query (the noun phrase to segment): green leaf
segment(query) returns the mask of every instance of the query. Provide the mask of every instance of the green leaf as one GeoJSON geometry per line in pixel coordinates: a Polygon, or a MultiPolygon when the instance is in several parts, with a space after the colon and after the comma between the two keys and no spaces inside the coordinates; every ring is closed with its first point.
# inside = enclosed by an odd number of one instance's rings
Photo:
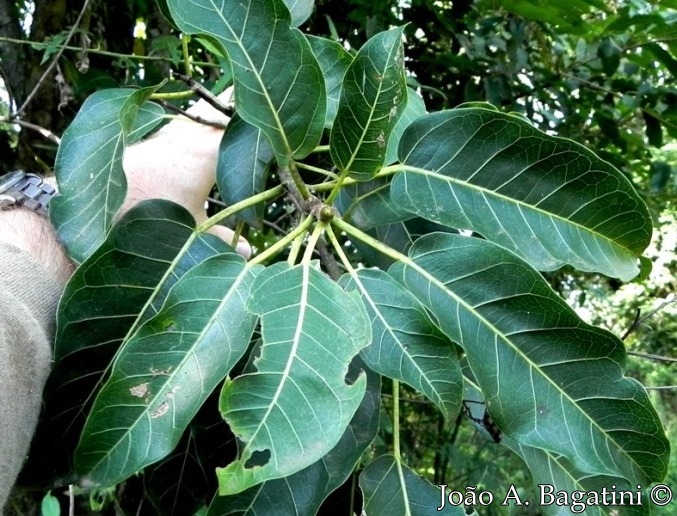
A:
{"type": "Polygon", "coordinates": [[[661,47],[659,43],[650,43],[643,46],[644,50],[649,52],[661,63],[665,66],[673,78],[677,78],[677,59],[668,51],[661,47]]]}
{"type": "Polygon", "coordinates": [[[330,152],[333,161],[341,171],[350,171],[350,176],[358,180],[369,180],[384,164],[389,137],[406,103],[407,94],[402,41],[403,28],[400,27],[378,34],[365,43],[349,66],[344,79],[337,114],[330,138],[330,152]]]}
{"type": "MultiPolygon", "coordinates": [[[[380,376],[366,369],[367,386],[364,398],[339,442],[330,452],[315,463],[296,473],[281,479],[271,480],[233,496],[216,496],[210,505],[208,516],[219,516],[232,513],[245,514],[317,514],[322,503],[329,494],[342,485],[353,471],[361,457],[373,440],[378,432],[380,392],[381,385],[380,376]]],[[[358,370],[355,365],[351,363],[351,370],[358,370]]]]}
{"type": "Polygon", "coordinates": [[[359,298],[346,293],[325,275],[306,263],[291,268],[285,263],[278,263],[264,270],[255,280],[247,308],[261,317],[263,345],[254,364],[256,372],[242,375],[224,385],[220,405],[224,418],[243,445],[238,459],[225,468],[217,470],[221,494],[235,494],[261,482],[290,475],[319,460],[337,444],[361,401],[365,391],[366,379],[363,374],[348,386],[345,379],[349,363],[361,349],[369,343],[370,333],[365,309],[359,298]]]}
{"type": "Polygon", "coordinates": [[[405,107],[397,121],[390,135],[384,163],[386,165],[392,164],[398,160],[398,148],[401,137],[407,127],[416,119],[426,113],[426,108],[423,100],[412,88],[407,88],[407,101],[405,107]]]}
{"type": "Polygon", "coordinates": [[[33,442],[35,452],[31,458],[40,474],[57,477],[71,473],[60,469],[70,467],[74,450],[94,395],[105,372],[126,335],[136,326],[155,315],[172,285],[197,263],[215,254],[233,251],[222,240],[211,235],[200,235],[188,242],[193,233],[195,223],[191,215],[183,208],[167,200],[154,200],[140,203],[129,211],[116,223],[107,239],[92,256],[78,268],[65,288],[58,308],[55,347],[55,365],[45,390],[45,409],[37,435],[33,442]]]}
{"type": "Polygon", "coordinates": [[[41,501],[41,516],[59,516],[61,513],[60,506],[59,502],[57,498],[51,494],[51,491],[48,491],[41,501]]]}
{"type": "Polygon", "coordinates": [[[646,125],[646,134],[648,142],[651,145],[659,148],[663,146],[663,132],[660,120],[647,110],[643,110],[642,115],[646,125]]]}
{"type": "Polygon", "coordinates": [[[297,27],[303,24],[310,16],[314,7],[314,0],[283,0],[289,10],[292,18],[292,26],[297,27]]]}
{"type": "Polygon", "coordinates": [[[436,510],[441,506],[441,492],[439,487],[432,485],[403,464],[399,463],[394,456],[384,455],[371,462],[360,475],[359,484],[364,497],[363,511],[370,516],[377,515],[400,515],[409,514],[413,516],[441,514],[465,516],[465,508],[452,506],[447,503],[441,511],[436,510]]]}
{"type": "Polygon", "coordinates": [[[382,178],[378,177],[369,181],[359,182],[342,188],[337,201],[337,207],[344,218],[360,228],[367,229],[377,226],[399,222],[413,218],[413,215],[390,200],[390,188],[391,178],[382,178]]]}
{"type": "Polygon", "coordinates": [[[370,319],[373,335],[371,344],[361,351],[361,356],[369,368],[387,377],[401,381],[422,393],[438,407],[448,421],[453,420],[460,410],[462,391],[462,375],[454,345],[435,327],[418,301],[385,272],[373,269],[363,269],[353,275],[345,274],[338,283],[349,292],[355,290],[360,293],[370,319]]]}
{"type": "Polygon", "coordinates": [[[122,164],[123,151],[126,145],[139,139],[160,122],[164,112],[162,108],[146,101],[156,88],[133,89],[113,89],[96,92],[87,99],[73,122],[64,133],[56,158],[55,171],[60,193],[50,202],[50,218],[70,257],[77,262],[85,261],[105,239],[114,217],[124,201],[127,186],[122,164]]]}
{"type": "Polygon", "coordinates": [[[600,45],[598,49],[598,55],[602,62],[602,67],[605,74],[610,76],[614,74],[620,65],[622,50],[612,38],[605,38],[600,45]]]}
{"type": "Polygon", "coordinates": [[[558,506],[554,504],[541,504],[541,508],[546,515],[571,515],[574,509],[585,509],[585,515],[602,516],[609,514],[607,507],[615,505],[621,501],[618,492],[625,491],[632,494],[632,500],[626,495],[623,501],[623,515],[648,515],[652,513],[650,505],[642,502],[647,499],[647,493],[637,489],[637,484],[633,485],[623,478],[600,475],[592,475],[579,471],[564,458],[542,449],[528,447],[515,442],[510,439],[504,439],[502,443],[518,455],[528,467],[533,477],[538,485],[539,493],[543,492],[545,501],[556,500],[558,492],[564,492],[568,494],[570,506],[558,506]],[[602,493],[604,487],[609,494],[607,497],[599,496],[600,506],[571,504],[571,495],[574,491],[602,493]],[[602,506],[602,500],[606,500],[606,506],[602,506]],[[640,505],[633,505],[638,501],[644,504],[640,505]],[[615,504],[612,496],[616,497],[615,504]]]}
{"type": "Polygon", "coordinates": [[[292,28],[289,11],[282,0],[263,0],[245,3],[234,0],[215,1],[211,0],[168,0],[168,4],[177,25],[187,34],[203,34],[211,36],[223,46],[231,62],[234,81],[234,92],[237,111],[244,120],[262,130],[268,138],[274,150],[279,164],[284,167],[290,159],[304,157],[317,146],[323,131],[326,108],[326,92],[322,71],[305,37],[298,29],[292,28]]]}
{"type": "MultiPolygon", "coordinates": [[[[217,185],[223,201],[228,205],[236,203],[263,191],[270,164],[274,157],[274,153],[267,138],[261,130],[241,119],[237,112],[230,121],[220,145],[216,173],[217,185]]],[[[254,207],[248,208],[238,213],[236,217],[255,227],[260,228],[263,215],[263,205],[259,204],[254,207]]]]}
{"type": "Polygon", "coordinates": [[[352,55],[338,42],[310,35],[306,35],[312,50],[322,69],[326,86],[327,94],[327,108],[324,128],[331,128],[335,119],[337,113],[343,81],[346,72],[353,59],[352,55]]]}
{"type": "MultiPolygon", "coordinates": [[[[375,238],[384,244],[401,253],[406,253],[415,240],[421,236],[436,231],[457,233],[457,231],[444,227],[421,218],[414,218],[407,221],[378,226],[377,227],[366,231],[366,233],[375,238]]],[[[396,260],[388,256],[375,250],[374,248],[356,239],[352,242],[372,266],[385,270],[396,260]]]]}
{"type": "Polygon", "coordinates": [[[420,238],[410,250],[411,262],[394,264],[390,270],[431,312],[445,333],[464,348],[472,371],[483,392],[492,417],[505,434],[524,445],[544,449],[565,457],[579,470],[598,475],[621,476],[639,485],[662,480],[667,470],[669,447],[659,420],[643,387],[635,380],[624,376],[626,355],[621,341],[610,333],[583,323],[537,272],[512,253],[485,240],[448,234],[432,234],[420,238]]]}
{"type": "Polygon", "coordinates": [[[392,201],[421,217],[458,229],[471,229],[518,254],[539,270],[554,270],[568,263],[583,271],[596,271],[628,281],[638,274],[637,258],[648,245],[651,235],[651,220],[647,207],[626,178],[615,168],[575,142],[547,135],[517,117],[483,109],[456,109],[423,116],[408,127],[400,143],[400,160],[405,166],[392,180],[392,201]]]}
{"type": "Polygon", "coordinates": [[[160,311],[142,325],[123,345],[114,363],[111,375],[96,398],[75,455],[76,469],[83,477],[82,483],[92,486],[105,486],[117,484],[144,467],[161,459],[171,452],[198,409],[247,349],[257,318],[245,311],[245,302],[252,282],[260,269],[246,267],[243,257],[231,252],[209,258],[188,271],[171,289],[160,311]]]}

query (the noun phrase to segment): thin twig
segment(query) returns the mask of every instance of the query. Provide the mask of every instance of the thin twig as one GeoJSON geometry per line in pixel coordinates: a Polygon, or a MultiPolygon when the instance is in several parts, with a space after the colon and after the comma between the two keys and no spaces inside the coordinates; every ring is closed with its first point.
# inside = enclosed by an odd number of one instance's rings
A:
{"type": "Polygon", "coordinates": [[[657,361],[672,362],[677,362],[677,358],[668,357],[660,355],[646,353],[631,351],[627,351],[627,354],[630,355],[657,361]]]}
{"type": "Polygon", "coordinates": [[[672,385],[670,386],[645,386],[645,390],[677,390],[677,385],[672,385]]]}
{"type": "Polygon", "coordinates": [[[230,117],[232,117],[234,113],[233,107],[224,103],[201,84],[190,76],[175,72],[172,74],[188,85],[196,94],[198,96],[206,101],[216,109],[230,117]]]}
{"type": "Polygon", "coordinates": [[[154,101],[160,104],[167,109],[175,113],[186,117],[196,122],[214,127],[221,129],[225,129],[227,126],[227,122],[222,121],[218,121],[208,120],[181,109],[169,103],[162,99],[154,99],[154,101]]]}
{"type": "Polygon", "coordinates": [[[19,109],[11,115],[11,118],[17,118],[25,110],[49,75],[55,68],[61,56],[65,50],[65,46],[70,42],[85,13],[89,6],[91,0],[85,0],[82,8],[75,22],[71,28],[62,46],[61,46],[48,67],[42,75],[35,86],[19,109]]]}
{"type": "Polygon", "coordinates": [[[69,484],[68,488],[69,508],[69,516],[74,516],[75,510],[74,492],[73,488],[73,484],[69,484]]]}
{"type": "MultiPolygon", "coordinates": [[[[175,62],[171,57],[160,56],[129,54],[124,54],[100,49],[88,48],[87,53],[123,59],[142,61],[154,61],[165,62],[175,64],[175,62]]],[[[29,40],[25,40],[7,37],[0,37],[0,42],[5,42],[23,45],[31,45],[39,50],[47,48],[46,44],[29,40]]],[[[220,68],[220,65],[205,61],[193,61],[193,66],[220,68]]],[[[63,49],[71,51],[82,52],[82,46],[63,45],[63,49]]]]}
{"type": "Polygon", "coordinates": [[[621,338],[621,340],[624,340],[634,331],[642,324],[664,308],[677,301],[677,296],[670,299],[666,300],[653,310],[646,314],[642,317],[640,317],[640,310],[638,308],[633,322],[621,338]]]}
{"type": "Polygon", "coordinates": [[[636,312],[635,317],[632,323],[627,329],[620,339],[624,341],[639,325],[640,323],[641,310],[637,308],[636,312]]]}
{"type": "Polygon", "coordinates": [[[49,140],[58,145],[60,144],[60,138],[50,131],[38,125],[30,123],[18,118],[14,119],[4,119],[0,119],[0,123],[5,123],[16,124],[22,127],[33,130],[39,133],[44,137],[49,140]]]}

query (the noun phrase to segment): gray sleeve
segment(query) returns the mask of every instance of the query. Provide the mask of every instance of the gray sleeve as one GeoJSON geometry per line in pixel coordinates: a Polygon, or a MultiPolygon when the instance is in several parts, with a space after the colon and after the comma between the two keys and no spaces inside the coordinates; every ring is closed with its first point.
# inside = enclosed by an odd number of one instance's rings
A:
{"type": "Polygon", "coordinates": [[[6,244],[0,244],[0,511],[3,507],[25,459],[41,408],[42,391],[51,366],[52,356],[52,341],[54,332],[56,308],[62,289],[31,256],[16,247],[6,244]]]}

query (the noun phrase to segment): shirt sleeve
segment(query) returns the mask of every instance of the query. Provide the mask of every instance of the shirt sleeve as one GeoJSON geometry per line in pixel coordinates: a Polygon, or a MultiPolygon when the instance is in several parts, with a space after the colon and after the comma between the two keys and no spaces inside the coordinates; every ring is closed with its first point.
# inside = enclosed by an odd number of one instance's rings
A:
{"type": "Polygon", "coordinates": [[[39,416],[43,389],[52,363],[52,342],[54,333],[56,308],[63,288],[47,274],[46,270],[27,253],[11,245],[0,243],[0,466],[0,513],[26,457],[39,416]]]}

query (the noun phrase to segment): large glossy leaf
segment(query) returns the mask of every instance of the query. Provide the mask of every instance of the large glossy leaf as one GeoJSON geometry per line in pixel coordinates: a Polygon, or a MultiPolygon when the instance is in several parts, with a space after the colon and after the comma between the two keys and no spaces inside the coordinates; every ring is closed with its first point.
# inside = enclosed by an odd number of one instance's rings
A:
{"type": "Polygon", "coordinates": [[[290,12],[292,20],[292,26],[297,27],[304,23],[311,15],[314,5],[314,0],[283,0],[290,12]]]}
{"type": "MultiPolygon", "coordinates": [[[[388,246],[402,253],[406,253],[416,239],[425,234],[437,231],[446,232],[458,232],[435,223],[419,218],[415,218],[406,221],[378,226],[365,232],[388,246]]],[[[357,240],[351,241],[370,264],[381,269],[386,270],[395,260],[391,257],[377,251],[372,247],[357,240]]]]}
{"type": "Polygon", "coordinates": [[[416,91],[407,87],[407,98],[405,106],[392,131],[389,138],[384,164],[389,165],[397,161],[399,144],[401,138],[406,128],[415,120],[426,113],[426,108],[423,100],[416,91]]]}
{"type": "Polygon", "coordinates": [[[160,106],[146,101],[156,88],[138,89],[113,89],[96,92],[87,99],[73,122],[64,133],[56,158],[55,171],[60,193],[50,202],[50,217],[60,239],[64,244],[70,257],[77,262],[84,262],[104,240],[111,226],[114,217],[124,201],[127,187],[122,162],[125,145],[139,139],[160,122],[164,112],[160,106]]]}
{"type": "Polygon", "coordinates": [[[330,137],[330,152],[333,161],[341,171],[350,171],[351,177],[360,180],[370,179],[382,166],[385,160],[388,139],[406,103],[407,94],[402,43],[403,28],[396,28],[385,32],[378,34],[365,43],[349,66],[344,78],[337,114],[330,137]]]}
{"type": "Polygon", "coordinates": [[[325,128],[330,128],[337,114],[343,80],[345,73],[353,58],[351,55],[339,42],[311,35],[306,35],[311,47],[322,69],[325,81],[327,92],[327,109],[325,123],[325,128]]]}
{"type": "Polygon", "coordinates": [[[420,238],[410,250],[411,262],[394,264],[390,270],[432,313],[443,331],[465,349],[470,366],[483,392],[492,417],[504,433],[521,444],[550,451],[566,458],[581,471],[598,475],[622,476],[632,483],[645,484],[663,479],[666,471],[669,447],[659,420],[642,386],[635,380],[624,376],[626,354],[622,342],[610,333],[583,323],[536,272],[514,254],[485,240],[448,234],[433,234],[420,238]]]}
{"type": "Polygon", "coordinates": [[[366,379],[362,374],[349,385],[345,382],[348,366],[357,353],[368,344],[371,335],[364,307],[359,297],[347,294],[325,275],[306,263],[291,268],[285,263],[278,263],[264,270],[256,279],[247,307],[261,318],[263,344],[259,356],[254,362],[255,372],[244,374],[225,384],[222,393],[220,408],[231,429],[243,444],[239,459],[218,471],[221,494],[235,494],[264,481],[284,477],[297,472],[320,459],[336,445],[358,407],[364,394],[366,379]]]}
{"type": "Polygon", "coordinates": [[[442,506],[441,491],[439,487],[432,485],[392,456],[384,455],[371,462],[361,474],[359,484],[364,496],[364,512],[365,516],[385,515],[405,515],[418,516],[440,514],[447,514],[457,516],[465,516],[464,507],[452,506],[447,503],[441,511],[436,510],[442,506]]]}
{"type": "MultiPolygon", "coordinates": [[[[237,112],[229,123],[228,129],[225,133],[220,145],[217,166],[217,185],[223,201],[229,205],[246,199],[265,189],[266,173],[274,157],[274,153],[267,138],[261,130],[241,119],[237,112]]],[[[237,214],[237,218],[244,221],[253,226],[260,228],[263,211],[263,205],[259,204],[255,207],[248,208],[237,214]]]]}
{"type": "Polygon", "coordinates": [[[525,462],[537,484],[539,499],[545,502],[538,507],[547,515],[568,516],[572,514],[572,509],[579,511],[585,508],[585,515],[603,516],[609,514],[609,506],[613,506],[621,502],[620,490],[632,493],[632,500],[627,494],[623,498],[622,515],[648,515],[652,513],[651,506],[647,501],[648,497],[646,491],[637,488],[637,484],[632,485],[626,479],[601,475],[593,475],[584,473],[578,470],[568,461],[562,457],[542,449],[534,448],[518,444],[510,439],[505,439],[502,443],[516,453],[525,462]],[[599,494],[600,506],[592,505],[588,506],[571,504],[571,494],[575,491],[587,493],[593,491],[599,494]],[[547,502],[556,500],[558,492],[566,492],[569,496],[569,505],[548,504],[547,502]],[[601,495],[603,488],[610,494],[605,497],[601,495]],[[635,505],[638,500],[643,505],[635,505]],[[606,505],[602,505],[602,500],[606,501],[606,505]]]}
{"type": "MultiPolygon", "coordinates": [[[[363,399],[348,427],[338,443],[330,452],[317,462],[294,474],[280,479],[271,480],[233,496],[216,496],[210,505],[208,516],[222,516],[228,514],[252,515],[257,514],[289,514],[310,515],[317,514],[322,503],[328,495],[344,483],[355,467],[362,455],[373,440],[378,430],[380,393],[381,384],[380,376],[367,369],[367,388],[363,399]]],[[[359,373],[360,365],[352,365],[351,369],[359,373]]]]}
{"type": "Polygon", "coordinates": [[[405,168],[392,179],[392,201],[419,216],[459,229],[471,229],[517,253],[539,270],[554,270],[568,263],[583,271],[595,271],[628,280],[638,273],[637,258],[648,244],[651,234],[651,220],[646,206],[625,177],[615,168],[575,142],[547,135],[533,127],[520,117],[480,108],[462,108],[422,116],[408,127],[400,142],[399,157],[405,168]]]}
{"type": "Polygon", "coordinates": [[[342,188],[337,201],[337,207],[344,219],[348,220],[352,224],[363,229],[368,229],[373,227],[408,220],[415,216],[390,200],[390,177],[385,178],[376,178],[372,180],[353,184],[342,188]]]}
{"type": "Polygon", "coordinates": [[[348,291],[356,290],[361,296],[370,318],[373,335],[371,344],[361,351],[361,356],[369,368],[392,379],[400,380],[422,393],[436,405],[448,420],[452,420],[460,410],[462,390],[462,375],[454,345],[433,325],[421,304],[386,272],[373,269],[363,269],[352,275],[345,274],[338,283],[348,291]]]}
{"type": "Polygon", "coordinates": [[[188,271],[172,288],[159,312],[143,324],[122,347],[114,363],[111,375],[99,393],[92,408],[75,455],[77,470],[86,485],[114,485],[146,466],[161,459],[171,452],[198,409],[247,349],[257,319],[244,308],[251,284],[260,268],[247,267],[242,257],[232,252],[209,258],[188,271]]]}
{"type": "Polygon", "coordinates": [[[317,144],[323,132],[326,108],[326,91],[322,71],[304,35],[297,29],[291,27],[290,13],[282,0],[265,0],[242,2],[235,0],[168,0],[168,4],[177,25],[186,33],[209,35],[222,45],[227,53],[232,66],[237,110],[243,119],[263,131],[271,142],[279,164],[284,165],[293,157],[305,157],[317,144]]]}
{"type": "Polygon", "coordinates": [[[201,235],[189,241],[194,231],[194,220],[185,209],[164,199],[140,203],[119,220],[102,246],[78,268],[66,287],[58,307],[55,349],[55,365],[45,390],[45,409],[34,445],[31,463],[35,465],[36,475],[59,476],[70,473],[68,469],[89,408],[104,373],[126,335],[137,325],[155,315],[172,285],[193,266],[214,254],[227,252],[232,249],[221,240],[211,235],[201,235]],[[57,459],[53,454],[63,454],[57,459]]]}

